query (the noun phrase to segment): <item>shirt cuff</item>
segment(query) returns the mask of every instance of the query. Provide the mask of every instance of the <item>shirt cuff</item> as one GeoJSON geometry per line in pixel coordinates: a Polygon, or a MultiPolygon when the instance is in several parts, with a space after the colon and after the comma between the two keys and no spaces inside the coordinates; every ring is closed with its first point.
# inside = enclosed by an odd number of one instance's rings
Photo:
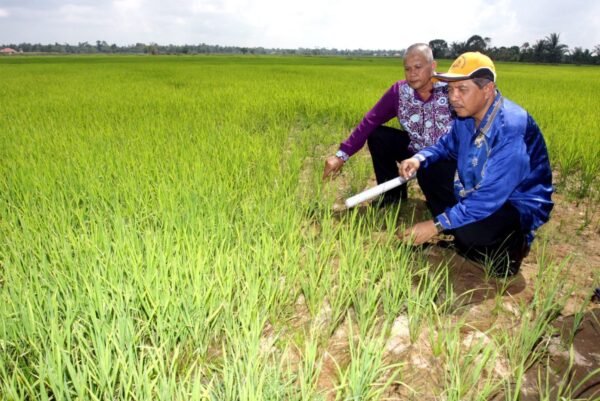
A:
{"type": "Polygon", "coordinates": [[[445,230],[453,229],[452,228],[452,224],[447,215],[446,212],[443,213],[435,217],[435,220],[437,220],[443,228],[445,230]]]}
{"type": "Polygon", "coordinates": [[[415,158],[421,162],[421,163],[425,161],[425,156],[421,155],[423,154],[417,153],[413,156],[415,158]]]}
{"type": "Polygon", "coordinates": [[[427,163],[426,162],[426,158],[423,154],[419,153],[417,153],[412,156],[412,157],[416,159],[420,162],[420,167],[425,167],[427,163]]]}
{"type": "Polygon", "coordinates": [[[349,158],[350,157],[347,153],[340,149],[336,152],[335,156],[339,158],[343,161],[346,162],[349,158]]]}

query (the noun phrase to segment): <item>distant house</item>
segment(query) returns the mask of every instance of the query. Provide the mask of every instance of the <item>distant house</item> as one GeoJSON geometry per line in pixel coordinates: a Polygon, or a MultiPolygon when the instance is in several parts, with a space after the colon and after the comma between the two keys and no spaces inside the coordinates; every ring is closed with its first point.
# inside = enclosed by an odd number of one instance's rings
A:
{"type": "Polygon", "coordinates": [[[18,53],[15,49],[9,48],[8,47],[6,48],[0,49],[0,54],[6,54],[11,55],[9,54],[14,54],[18,53]]]}

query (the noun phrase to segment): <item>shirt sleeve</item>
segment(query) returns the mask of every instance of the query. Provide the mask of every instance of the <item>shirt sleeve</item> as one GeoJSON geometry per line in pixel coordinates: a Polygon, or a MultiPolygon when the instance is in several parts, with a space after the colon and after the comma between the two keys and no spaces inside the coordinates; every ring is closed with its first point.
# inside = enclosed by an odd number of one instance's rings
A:
{"type": "Polygon", "coordinates": [[[398,83],[395,83],[381,98],[369,112],[364,117],[360,123],[346,140],[341,143],[339,149],[351,156],[360,150],[364,145],[369,135],[378,127],[393,118],[397,115],[397,109],[399,101],[399,92],[398,83]]]}
{"type": "Polygon", "coordinates": [[[418,152],[417,154],[422,156],[423,160],[421,163],[420,167],[425,168],[430,164],[440,160],[456,160],[458,152],[458,144],[459,142],[457,134],[458,130],[454,129],[454,123],[448,132],[440,137],[439,141],[435,144],[425,148],[418,152]]]}
{"type": "Polygon", "coordinates": [[[518,136],[514,136],[507,138],[502,138],[498,144],[491,151],[484,168],[484,175],[477,188],[466,197],[437,217],[444,229],[454,229],[483,219],[489,216],[506,203],[509,197],[519,184],[529,173],[529,158],[523,138],[518,136]]]}

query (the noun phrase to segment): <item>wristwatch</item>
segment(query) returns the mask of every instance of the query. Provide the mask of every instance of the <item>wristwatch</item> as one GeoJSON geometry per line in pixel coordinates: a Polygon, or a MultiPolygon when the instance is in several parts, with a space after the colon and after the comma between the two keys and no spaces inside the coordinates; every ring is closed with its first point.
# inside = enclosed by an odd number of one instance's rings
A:
{"type": "Polygon", "coordinates": [[[348,154],[341,150],[338,150],[335,155],[337,157],[343,161],[346,162],[349,158],[348,154]]]}
{"type": "Polygon", "coordinates": [[[436,219],[438,218],[434,218],[433,221],[434,221],[434,225],[436,229],[438,234],[442,232],[444,229],[440,222],[436,219]]]}

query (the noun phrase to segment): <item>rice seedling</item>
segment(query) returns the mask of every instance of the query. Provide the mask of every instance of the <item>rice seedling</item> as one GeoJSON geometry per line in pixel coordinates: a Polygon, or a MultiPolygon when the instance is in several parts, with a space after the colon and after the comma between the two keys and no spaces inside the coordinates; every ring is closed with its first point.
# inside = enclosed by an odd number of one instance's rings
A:
{"type": "MultiPolygon", "coordinates": [[[[506,399],[516,399],[522,374],[542,353],[549,322],[560,303],[558,266],[540,258],[534,300],[515,334],[502,328],[490,335],[499,348],[481,344],[466,360],[455,328],[443,329],[446,314],[454,314],[446,269],[435,269],[394,236],[404,223],[398,211],[335,211],[332,204],[365,187],[373,175],[369,158],[360,154],[347,165],[339,182],[321,182],[323,159],[392,83],[402,77],[399,59],[371,59],[201,56],[197,57],[100,57],[1,58],[0,103],[3,115],[0,136],[0,399],[184,400],[313,400],[327,397],[317,386],[323,363],[323,346],[350,313],[349,364],[339,367],[338,384],[331,392],[336,399],[379,399],[404,370],[385,361],[385,337],[396,317],[407,315],[412,342],[427,328],[438,359],[449,361],[445,393],[450,399],[464,397],[475,376],[502,354],[509,360],[511,370],[506,399]],[[300,295],[308,308],[307,325],[291,326],[300,295]],[[299,361],[290,361],[289,349],[301,349],[299,361]],[[439,293],[445,293],[447,303],[439,306],[439,293]]],[[[528,109],[543,129],[562,192],[595,205],[599,167],[597,101],[600,80],[594,67],[500,65],[500,88],[505,95],[528,109]],[[577,67],[577,74],[564,73],[577,67]]],[[[491,378],[485,391],[496,388],[491,378]]]]}

